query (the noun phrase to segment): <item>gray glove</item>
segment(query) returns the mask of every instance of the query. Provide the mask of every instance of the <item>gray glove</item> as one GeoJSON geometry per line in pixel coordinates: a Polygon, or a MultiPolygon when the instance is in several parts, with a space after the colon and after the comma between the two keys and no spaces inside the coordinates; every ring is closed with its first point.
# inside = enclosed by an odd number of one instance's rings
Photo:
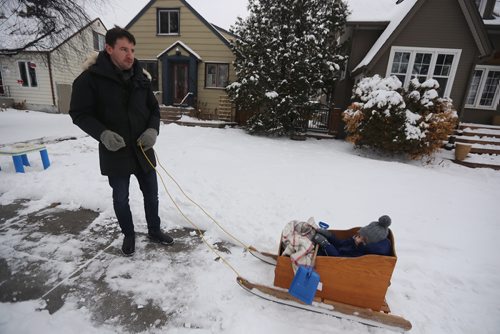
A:
{"type": "Polygon", "coordinates": [[[138,139],[137,141],[137,145],[143,147],[144,151],[148,150],[154,146],[158,134],[157,130],[152,128],[147,128],[141,135],[138,139]]]}
{"type": "Polygon", "coordinates": [[[116,133],[110,130],[106,130],[101,133],[100,138],[101,141],[108,150],[113,152],[118,150],[126,146],[123,137],[116,133]]]}
{"type": "Polygon", "coordinates": [[[326,237],[319,233],[316,233],[312,240],[314,242],[319,245],[323,247],[329,243],[326,237]]]}

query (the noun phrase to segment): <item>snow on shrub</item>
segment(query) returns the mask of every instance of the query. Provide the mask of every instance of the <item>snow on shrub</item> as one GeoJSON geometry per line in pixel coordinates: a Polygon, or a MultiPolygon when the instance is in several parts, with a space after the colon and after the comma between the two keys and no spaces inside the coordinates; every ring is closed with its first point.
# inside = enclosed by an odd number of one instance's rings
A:
{"type": "Polygon", "coordinates": [[[385,152],[395,154],[405,154],[414,159],[418,159],[424,156],[429,156],[439,149],[458,123],[458,117],[449,98],[440,98],[438,94],[439,84],[436,80],[430,79],[422,83],[415,79],[411,81],[408,90],[404,89],[399,79],[394,76],[383,78],[376,75],[362,79],[353,90],[352,105],[342,114],[348,134],[347,140],[351,141],[358,147],[365,146],[385,152]]]}

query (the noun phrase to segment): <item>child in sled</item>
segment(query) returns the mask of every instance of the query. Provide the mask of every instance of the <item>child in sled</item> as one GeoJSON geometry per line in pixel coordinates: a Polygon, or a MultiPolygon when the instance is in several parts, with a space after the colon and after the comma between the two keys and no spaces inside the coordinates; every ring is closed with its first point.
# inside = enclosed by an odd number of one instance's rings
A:
{"type": "Polygon", "coordinates": [[[369,254],[386,255],[391,255],[391,242],[388,238],[388,228],[391,223],[391,218],[387,214],[378,219],[378,221],[372,222],[366,226],[360,228],[356,235],[351,238],[345,239],[337,239],[332,231],[326,230],[318,229],[312,240],[319,245],[318,256],[325,256],[356,257],[369,254]]]}

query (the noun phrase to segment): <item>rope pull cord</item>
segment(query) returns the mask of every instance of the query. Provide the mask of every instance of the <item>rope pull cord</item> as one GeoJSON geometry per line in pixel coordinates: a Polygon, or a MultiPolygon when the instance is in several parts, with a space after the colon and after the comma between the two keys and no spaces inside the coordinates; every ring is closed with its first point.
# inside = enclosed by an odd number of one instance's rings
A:
{"type": "MultiPolygon", "coordinates": [[[[235,273],[237,277],[241,277],[237,270],[230,264],[228,260],[217,251],[205,238],[201,230],[194,222],[189,219],[175,201],[173,197],[169,191],[164,181],[163,177],[158,170],[152,163],[145,153],[142,144],[139,146],[144,156],[148,162],[155,171],[159,177],[165,190],[171,201],[182,216],[186,221],[194,227],[197,233],[200,238],[215,255],[219,258],[235,273]]],[[[182,193],[189,201],[195,205],[208,217],[224,232],[243,246],[246,250],[250,250],[250,247],[246,245],[227,231],[208,213],[198,204],[187,195],[175,179],[162,165],[155,151],[155,157],[158,163],[158,164],[169,177],[177,186],[182,193]]]]}

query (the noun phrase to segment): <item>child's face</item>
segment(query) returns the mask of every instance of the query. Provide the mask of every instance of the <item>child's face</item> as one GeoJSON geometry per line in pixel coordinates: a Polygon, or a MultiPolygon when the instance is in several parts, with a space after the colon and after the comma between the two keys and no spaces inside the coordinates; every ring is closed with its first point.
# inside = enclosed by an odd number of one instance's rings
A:
{"type": "Polygon", "coordinates": [[[356,246],[359,246],[361,244],[366,245],[367,243],[367,238],[358,234],[357,234],[353,237],[355,242],[356,246]]]}

